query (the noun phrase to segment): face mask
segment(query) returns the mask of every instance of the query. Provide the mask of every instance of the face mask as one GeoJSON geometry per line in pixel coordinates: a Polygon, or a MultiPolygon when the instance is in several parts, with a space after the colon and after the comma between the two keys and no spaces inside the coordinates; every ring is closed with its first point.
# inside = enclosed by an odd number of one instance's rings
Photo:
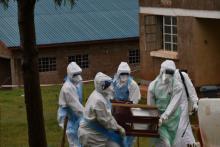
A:
{"type": "Polygon", "coordinates": [[[74,83],[78,83],[82,81],[82,79],[81,75],[76,75],[75,77],[74,75],[72,79],[74,83]]]}
{"type": "Polygon", "coordinates": [[[120,75],[120,81],[123,82],[127,82],[128,80],[128,75],[120,75]]]}

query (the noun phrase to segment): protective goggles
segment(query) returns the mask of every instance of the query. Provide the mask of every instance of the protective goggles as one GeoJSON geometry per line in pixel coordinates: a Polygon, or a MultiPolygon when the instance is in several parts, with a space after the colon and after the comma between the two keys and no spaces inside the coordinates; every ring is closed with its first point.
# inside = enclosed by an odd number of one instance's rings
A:
{"type": "Polygon", "coordinates": [[[72,77],[74,77],[82,74],[80,73],[74,73],[72,77]]]}
{"type": "Polygon", "coordinates": [[[122,73],[119,75],[123,75],[121,76],[126,75],[127,75],[128,77],[129,73],[122,73]]]}
{"type": "Polygon", "coordinates": [[[104,90],[109,87],[112,83],[112,80],[107,80],[106,82],[105,80],[102,86],[102,90],[104,90]]]}
{"type": "Polygon", "coordinates": [[[174,70],[170,69],[166,69],[165,72],[165,74],[173,75],[174,74],[174,70]]]}

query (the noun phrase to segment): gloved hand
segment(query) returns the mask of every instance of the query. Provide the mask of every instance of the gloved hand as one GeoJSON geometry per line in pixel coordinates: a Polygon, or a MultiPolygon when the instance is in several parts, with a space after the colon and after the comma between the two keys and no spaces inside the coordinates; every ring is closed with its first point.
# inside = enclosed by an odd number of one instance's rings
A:
{"type": "Polygon", "coordinates": [[[127,135],[126,134],[125,129],[119,125],[118,124],[118,129],[120,134],[123,136],[127,135]]]}
{"type": "Polygon", "coordinates": [[[198,110],[198,105],[199,104],[195,103],[193,105],[193,112],[197,112],[198,110]]]}
{"type": "Polygon", "coordinates": [[[160,127],[164,121],[165,121],[169,118],[168,117],[166,114],[162,114],[160,117],[158,126],[160,127]]]}

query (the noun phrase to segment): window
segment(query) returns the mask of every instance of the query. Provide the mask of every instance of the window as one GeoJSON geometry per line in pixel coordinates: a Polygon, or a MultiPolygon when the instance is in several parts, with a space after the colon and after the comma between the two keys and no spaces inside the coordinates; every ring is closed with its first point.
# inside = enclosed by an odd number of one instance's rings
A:
{"type": "Polygon", "coordinates": [[[88,68],[89,67],[88,54],[82,54],[80,55],[69,56],[68,59],[69,64],[71,62],[75,62],[82,68],[88,68]]]}
{"type": "Polygon", "coordinates": [[[169,51],[177,51],[177,21],[176,17],[168,16],[163,16],[163,49],[169,51]]]}
{"type": "Polygon", "coordinates": [[[38,63],[39,72],[55,71],[56,71],[56,58],[54,57],[42,57],[37,60],[39,60],[38,63]]]}
{"type": "Polygon", "coordinates": [[[140,63],[140,51],[137,49],[133,50],[130,50],[129,53],[129,63],[131,64],[135,64],[140,63]]]}

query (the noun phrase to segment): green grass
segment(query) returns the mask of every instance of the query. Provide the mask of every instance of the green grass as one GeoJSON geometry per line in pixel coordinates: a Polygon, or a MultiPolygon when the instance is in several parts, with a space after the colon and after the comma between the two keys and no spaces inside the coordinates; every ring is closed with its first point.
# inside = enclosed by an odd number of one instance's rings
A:
{"type": "MultiPolygon", "coordinates": [[[[0,147],[28,147],[27,123],[26,116],[26,112],[23,94],[24,94],[22,87],[17,89],[7,90],[0,90],[0,147]]],[[[62,136],[62,130],[58,127],[57,118],[58,98],[61,86],[52,86],[48,87],[41,87],[44,111],[45,126],[46,130],[47,139],[48,147],[57,147],[60,145],[60,141],[62,136]]],[[[84,84],[84,99],[87,98],[93,89],[93,83],[89,84],[84,84]]],[[[140,138],[139,140],[140,147],[143,147],[147,146],[147,138],[140,138]]],[[[84,101],[85,104],[86,99],[84,101]]]]}

